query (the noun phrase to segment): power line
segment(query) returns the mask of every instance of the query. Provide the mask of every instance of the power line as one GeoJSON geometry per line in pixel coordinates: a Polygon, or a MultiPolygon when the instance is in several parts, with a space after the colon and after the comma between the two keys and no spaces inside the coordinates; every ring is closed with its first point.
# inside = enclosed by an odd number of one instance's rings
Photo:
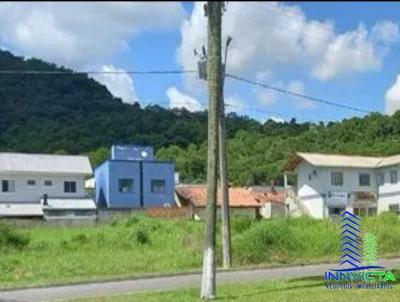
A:
{"type": "MultiPolygon", "coordinates": [[[[104,74],[115,75],[122,74],[153,74],[157,75],[164,74],[190,74],[197,73],[197,70],[187,69],[189,70],[138,70],[116,71],[98,71],[94,70],[82,71],[63,71],[41,70],[0,70],[0,75],[66,75],[89,74],[104,74]]],[[[370,111],[346,105],[298,93],[284,89],[265,84],[238,76],[231,74],[226,74],[226,76],[233,79],[262,87],[268,89],[309,100],[327,105],[338,107],[344,109],[365,113],[370,113],[370,111]]],[[[284,115],[278,113],[245,106],[240,107],[249,111],[257,112],[271,115],[272,114],[284,117],[284,115]]],[[[206,107],[206,104],[199,102],[200,105],[206,107]]],[[[227,104],[228,106],[232,106],[231,104],[227,104]]]]}
{"type": "Polygon", "coordinates": [[[68,75],[91,74],[111,74],[109,75],[120,74],[178,74],[197,73],[197,70],[138,70],[116,71],[98,71],[94,70],[82,71],[63,71],[41,70],[0,70],[0,75],[68,75]]]}
{"type": "Polygon", "coordinates": [[[236,80],[268,89],[289,95],[309,100],[314,102],[336,107],[363,113],[371,113],[371,111],[339,103],[334,102],[311,96],[291,91],[281,88],[273,86],[252,80],[242,77],[230,74],[226,74],[226,77],[228,77],[236,80]]]}

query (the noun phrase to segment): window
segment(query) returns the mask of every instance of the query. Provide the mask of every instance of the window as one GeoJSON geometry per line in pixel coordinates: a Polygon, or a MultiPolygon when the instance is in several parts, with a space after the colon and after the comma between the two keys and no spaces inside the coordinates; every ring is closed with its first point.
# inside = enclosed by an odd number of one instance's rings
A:
{"type": "Polygon", "coordinates": [[[400,208],[399,204],[389,204],[389,211],[395,212],[397,213],[400,209],[400,208]]]}
{"type": "Polygon", "coordinates": [[[13,180],[2,180],[2,192],[7,193],[15,192],[15,181],[13,180]]]}
{"type": "Polygon", "coordinates": [[[44,186],[49,187],[53,186],[53,184],[52,180],[45,180],[44,182],[44,186]]]}
{"type": "Polygon", "coordinates": [[[74,181],[65,181],[64,184],[64,192],[67,193],[76,193],[76,182],[74,181]]]}
{"type": "Polygon", "coordinates": [[[391,184],[396,184],[398,181],[398,174],[396,170],[392,170],[394,171],[390,171],[390,180],[391,184]]]}
{"type": "Polygon", "coordinates": [[[312,179],[312,175],[310,174],[308,174],[308,180],[311,181],[312,179]]]}
{"type": "Polygon", "coordinates": [[[119,192],[122,193],[133,193],[134,191],[134,180],[132,179],[119,179],[119,192]]]}
{"type": "Polygon", "coordinates": [[[354,214],[360,217],[364,217],[368,215],[369,216],[376,216],[377,212],[377,208],[375,207],[362,207],[358,208],[354,208],[353,211],[354,214]]]}
{"type": "Polygon", "coordinates": [[[377,181],[378,185],[383,185],[384,183],[384,174],[382,173],[378,173],[377,176],[377,181]]]}
{"type": "Polygon", "coordinates": [[[359,176],[359,185],[362,186],[370,186],[370,174],[366,173],[360,173],[359,176]]]}
{"type": "Polygon", "coordinates": [[[27,183],[28,186],[35,186],[36,185],[36,181],[34,180],[28,180],[27,183]]]}
{"type": "Polygon", "coordinates": [[[331,182],[332,186],[342,186],[343,184],[343,172],[331,172],[331,182]]]}
{"type": "Polygon", "coordinates": [[[154,193],[165,193],[165,180],[151,180],[151,192],[154,193]]]}

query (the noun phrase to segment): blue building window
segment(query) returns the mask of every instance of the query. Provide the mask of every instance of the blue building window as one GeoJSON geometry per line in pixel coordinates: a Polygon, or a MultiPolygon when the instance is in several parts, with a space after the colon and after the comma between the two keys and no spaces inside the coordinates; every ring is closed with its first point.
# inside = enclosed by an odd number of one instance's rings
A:
{"type": "Polygon", "coordinates": [[[132,179],[119,179],[119,192],[122,193],[133,193],[134,191],[134,180],[132,179]]]}
{"type": "Polygon", "coordinates": [[[162,180],[155,179],[151,180],[151,192],[154,193],[164,194],[165,192],[165,180],[162,180]]]}

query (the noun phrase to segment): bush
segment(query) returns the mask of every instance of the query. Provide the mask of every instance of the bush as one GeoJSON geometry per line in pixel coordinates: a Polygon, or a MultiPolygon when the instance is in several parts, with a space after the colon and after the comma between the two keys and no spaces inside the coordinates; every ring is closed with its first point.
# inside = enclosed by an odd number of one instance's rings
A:
{"type": "Polygon", "coordinates": [[[147,231],[142,229],[138,229],[140,230],[136,230],[134,234],[137,243],[138,243],[142,245],[146,244],[150,244],[150,237],[147,231]]]}
{"type": "Polygon", "coordinates": [[[21,249],[25,247],[29,244],[30,240],[29,236],[26,235],[15,231],[15,230],[11,229],[11,227],[7,225],[2,223],[1,225],[0,223],[0,245],[1,247],[10,248],[16,248],[21,249]]]}

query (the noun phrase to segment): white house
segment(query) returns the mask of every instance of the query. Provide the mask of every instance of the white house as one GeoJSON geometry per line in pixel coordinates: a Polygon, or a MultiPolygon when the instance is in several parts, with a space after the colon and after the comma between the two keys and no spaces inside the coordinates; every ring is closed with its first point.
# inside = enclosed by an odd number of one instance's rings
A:
{"type": "Polygon", "coordinates": [[[9,153],[0,153],[0,217],[15,216],[43,216],[46,218],[59,217],[68,217],[73,216],[82,217],[95,214],[95,205],[93,200],[86,197],[85,189],[84,185],[86,176],[92,174],[92,170],[89,159],[85,156],[9,153]]]}
{"type": "Polygon", "coordinates": [[[292,189],[296,200],[301,208],[315,218],[324,218],[339,214],[346,209],[360,216],[373,215],[386,211],[393,211],[398,212],[400,208],[400,184],[399,180],[400,164],[400,155],[385,157],[348,156],[327,154],[303,153],[297,152],[285,166],[285,186],[288,192],[292,189]],[[297,184],[293,189],[286,185],[287,172],[295,173],[297,177],[297,184]]]}

